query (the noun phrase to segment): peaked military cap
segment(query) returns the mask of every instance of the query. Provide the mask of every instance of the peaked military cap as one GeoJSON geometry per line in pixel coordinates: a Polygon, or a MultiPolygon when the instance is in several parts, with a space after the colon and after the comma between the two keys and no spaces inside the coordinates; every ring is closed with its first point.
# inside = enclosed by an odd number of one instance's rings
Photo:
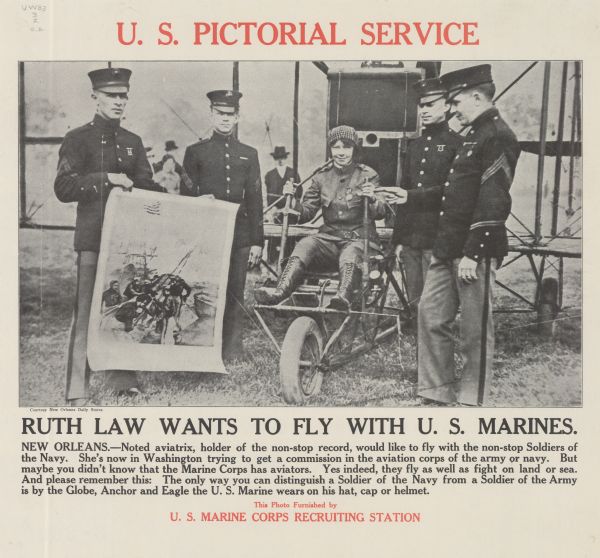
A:
{"type": "Polygon", "coordinates": [[[103,69],[94,70],[88,73],[88,75],[92,83],[92,89],[101,91],[116,93],[127,92],[129,89],[129,81],[132,71],[125,68],[101,68],[103,69]]]}
{"type": "Polygon", "coordinates": [[[239,108],[239,101],[242,96],[242,92],[231,90],[215,90],[207,93],[207,96],[211,102],[211,106],[217,107],[219,108],[223,107],[227,107],[237,109],[239,108]]]}
{"type": "Polygon", "coordinates": [[[419,81],[414,84],[414,88],[416,91],[418,96],[421,97],[433,95],[438,95],[441,97],[445,95],[447,91],[442,82],[440,78],[430,78],[428,79],[424,79],[419,81]]]}
{"type": "Polygon", "coordinates": [[[491,65],[487,64],[483,64],[462,69],[447,73],[441,76],[441,81],[449,93],[456,94],[465,89],[488,83],[493,83],[491,71],[491,65]]]}

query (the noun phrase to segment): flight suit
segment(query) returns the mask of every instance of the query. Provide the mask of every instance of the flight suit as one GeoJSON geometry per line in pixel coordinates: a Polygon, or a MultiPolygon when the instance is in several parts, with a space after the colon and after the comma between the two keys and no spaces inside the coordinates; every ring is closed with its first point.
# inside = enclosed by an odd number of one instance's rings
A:
{"type": "MultiPolygon", "coordinates": [[[[302,201],[295,201],[292,207],[300,213],[299,218],[300,223],[308,221],[314,217],[318,210],[322,209],[324,223],[317,234],[306,237],[299,241],[291,256],[299,258],[305,268],[312,264],[320,268],[329,268],[339,263],[340,269],[346,263],[360,265],[363,260],[363,197],[359,195],[363,185],[369,181],[375,186],[379,185],[379,176],[373,169],[365,165],[353,163],[342,169],[332,165],[315,176],[302,201]]],[[[385,202],[382,196],[376,194],[376,200],[369,203],[369,237],[374,245],[378,247],[378,239],[374,221],[385,217],[385,202]]]]}

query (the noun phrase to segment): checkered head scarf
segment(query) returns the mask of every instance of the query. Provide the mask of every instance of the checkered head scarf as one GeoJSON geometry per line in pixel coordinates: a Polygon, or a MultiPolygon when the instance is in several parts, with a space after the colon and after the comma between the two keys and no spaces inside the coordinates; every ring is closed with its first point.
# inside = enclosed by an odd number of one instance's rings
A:
{"type": "Polygon", "coordinates": [[[328,145],[332,145],[339,140],[351,142],[354,146],[358,146],[359,141],[358,136],[354,128],[346,125],[342,125],[331,129],[328,134],[328,145]]]}

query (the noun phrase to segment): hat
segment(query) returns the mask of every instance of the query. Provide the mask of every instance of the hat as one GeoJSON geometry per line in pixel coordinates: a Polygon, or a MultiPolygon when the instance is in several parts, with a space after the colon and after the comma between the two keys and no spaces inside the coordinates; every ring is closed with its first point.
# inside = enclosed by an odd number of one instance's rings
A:
{"type": "Polygon", "coordinates": [[[488,83],[493,83],[491,71],[491,65],[487,64],[483,64],[462,69],[447,73],[441,76],[441,81],[449,93],[456,94],[465,89],[488,83]]]}
{"type": "Polygon", "coordinates": [[[426,96],[434,95],[438,95],[442,98],[447,93],[446,89],[439,78],[431,78],[429,79],[424,79],[419,81],[414,84],[414,88],[419,98],[426,96]]]}
{"type": "Polygon", "coordinates": [[[358,136],[354,128],[346,125],[342,125],[331,129],[328,134],[328,145],[331,145],[339,140],[349,141],[350,142],[357,146],[359,142],[358,136]]]}
{"type": "Polygon", "coordinates": [[[129,81],[132,71],[125,68],[101,68],[103,69],[94,70],[88,73],[88,75],[92,83],[92,88],[95,90],[111,93],[126,93],[129,89],[129,81]]]}
{"type": "Polygon", "coordinates": [[[242,96],[242,92],[231,90],[215,90],[207,93],[207,96],[211,102],[211,106],[220,108],[232,108],[236,110],[239,109],[239,101],[242,96]]]}
{"type": "Polygon", "coordinates": [[[174,140],[167,140],[165,144],[165,151],[171,151],[179,149],[179,148],[174,140]]]}
{"type": "Polygon", "coordinates": [[[281,159],[286,157],[290,154],[289,153],[285,148],[285,146],[276,146],[271,154],[274,159],[281,159]]]}

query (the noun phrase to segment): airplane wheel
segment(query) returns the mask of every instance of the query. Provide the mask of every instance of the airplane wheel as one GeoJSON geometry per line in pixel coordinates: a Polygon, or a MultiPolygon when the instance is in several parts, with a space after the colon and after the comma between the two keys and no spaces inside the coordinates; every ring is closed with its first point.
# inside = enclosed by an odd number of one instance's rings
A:
{"type": "Polygon", "coordinates": [[[282,346],[280,361],[280,378],[284,400],[289,404],[301,405],[310,397],[320,391],[323,378],[323,372],[320,366],[323,350],[323,336],[317,322],[309,317],[303,316],[294,320],[287,331],[282,346]]]}

